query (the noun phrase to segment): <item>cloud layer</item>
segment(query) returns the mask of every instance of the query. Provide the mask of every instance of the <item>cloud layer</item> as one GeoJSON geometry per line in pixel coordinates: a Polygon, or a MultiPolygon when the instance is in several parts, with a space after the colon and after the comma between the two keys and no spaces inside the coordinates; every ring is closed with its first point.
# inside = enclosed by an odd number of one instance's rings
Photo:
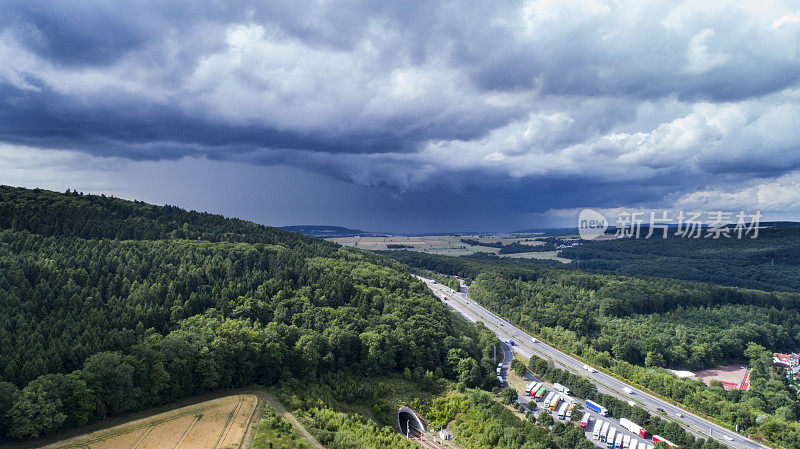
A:
{"type": "MultiPolygon", "coordinates": [[[[43,149],[80,151],[95,157],[153,161],[198,157],[257,165],[290,164],[363,186],[384,186],[399,192],[444,188],[456,191],[479,187],[508,195],[524,186],[545,193],[547,184],[608,185],[608,189],[583,200],[567,195],[573,206],[686,201],[698,192],[747,191],[749,183],[785,179],[800,168],[800,12],[792,2],[770,1],[645,2],[628,0],[438,2],[295,1],[291,2],[197,1],[188,9],[182,1],[143,2],[8,0],[0,3],[0,143],[43,149]],[[616,195],[625,182],[638,187],[642,194],[616,195]]],[[[542,203],[526,212],[544,211],[549,205],[542,203]]]]}

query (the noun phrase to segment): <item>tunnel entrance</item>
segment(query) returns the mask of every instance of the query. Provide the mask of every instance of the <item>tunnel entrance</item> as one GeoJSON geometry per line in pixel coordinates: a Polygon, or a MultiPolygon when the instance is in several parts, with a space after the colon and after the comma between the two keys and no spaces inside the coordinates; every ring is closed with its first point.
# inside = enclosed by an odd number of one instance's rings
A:
{"type": "Polygon", "coordinates": [[[405,436],[412,439],[419,440],[426,431],[425,426],[421,419],[410,409],[404,406],[398,410],[397,417],[397,426],[399,431],[405,436]]]}

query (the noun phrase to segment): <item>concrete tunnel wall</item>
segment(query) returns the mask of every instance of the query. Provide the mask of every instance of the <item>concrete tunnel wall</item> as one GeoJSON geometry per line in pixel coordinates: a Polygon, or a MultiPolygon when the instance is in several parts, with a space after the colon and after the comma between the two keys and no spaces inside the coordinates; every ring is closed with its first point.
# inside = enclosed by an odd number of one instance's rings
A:
{"type": "Polygon", "coordinates": [[[404,406],[398,410],[397,415],[397,427],[404,436],[406,432],[406,423],[411,420],[411,426],[418,428],[421,432],[425,432],[426,428],[424,424],[421,419],[417,416],[415,412],[408,408],[404,406]]]}

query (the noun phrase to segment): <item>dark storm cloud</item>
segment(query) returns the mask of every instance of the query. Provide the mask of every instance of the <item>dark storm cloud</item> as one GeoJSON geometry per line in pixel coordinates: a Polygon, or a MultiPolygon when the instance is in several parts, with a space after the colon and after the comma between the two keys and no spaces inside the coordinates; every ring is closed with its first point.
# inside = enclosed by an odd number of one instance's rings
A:
{"type": "MultiPolygon", "coordinates": [[[[364,186],[386,186],[405,193],[442,188],[457,192],[475,189],[511,196],[530,192],[549,193],[548,185],[598,186],[595,199],[645,202],[694,191],[736,173],[745,178],[779,176],[800,168],[798,36],[800,29],[792,4],[771,3],[594,1],[392,2],[268,2],[248,1],[146,2],[8,0],[0,3],[0,142],[38,148],[71,149],[99,156],[136,160],[175,160],[189,156],[259,165],[291,164],[364,186]],[[640,184],[637,195],[620,193],[625,182],[640,184]]],[[[539,199],[533,212],[556,206],[539,199]]],[[[577,205],[580,199],[563,193],[562,200],[577,205]]]]}

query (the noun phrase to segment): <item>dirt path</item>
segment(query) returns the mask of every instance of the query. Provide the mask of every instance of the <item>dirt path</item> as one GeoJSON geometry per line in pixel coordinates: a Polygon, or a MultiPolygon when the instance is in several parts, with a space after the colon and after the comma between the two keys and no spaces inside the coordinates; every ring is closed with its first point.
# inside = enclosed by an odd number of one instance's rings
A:
{"type": "Polygon", "coordinates": [[[294,416],[273,396],[269,393],[264,393],[265,400],[271,404],[282,417],[288,421],[313,448],[318,449],[327,449],[317,441],[294,416]]]}

